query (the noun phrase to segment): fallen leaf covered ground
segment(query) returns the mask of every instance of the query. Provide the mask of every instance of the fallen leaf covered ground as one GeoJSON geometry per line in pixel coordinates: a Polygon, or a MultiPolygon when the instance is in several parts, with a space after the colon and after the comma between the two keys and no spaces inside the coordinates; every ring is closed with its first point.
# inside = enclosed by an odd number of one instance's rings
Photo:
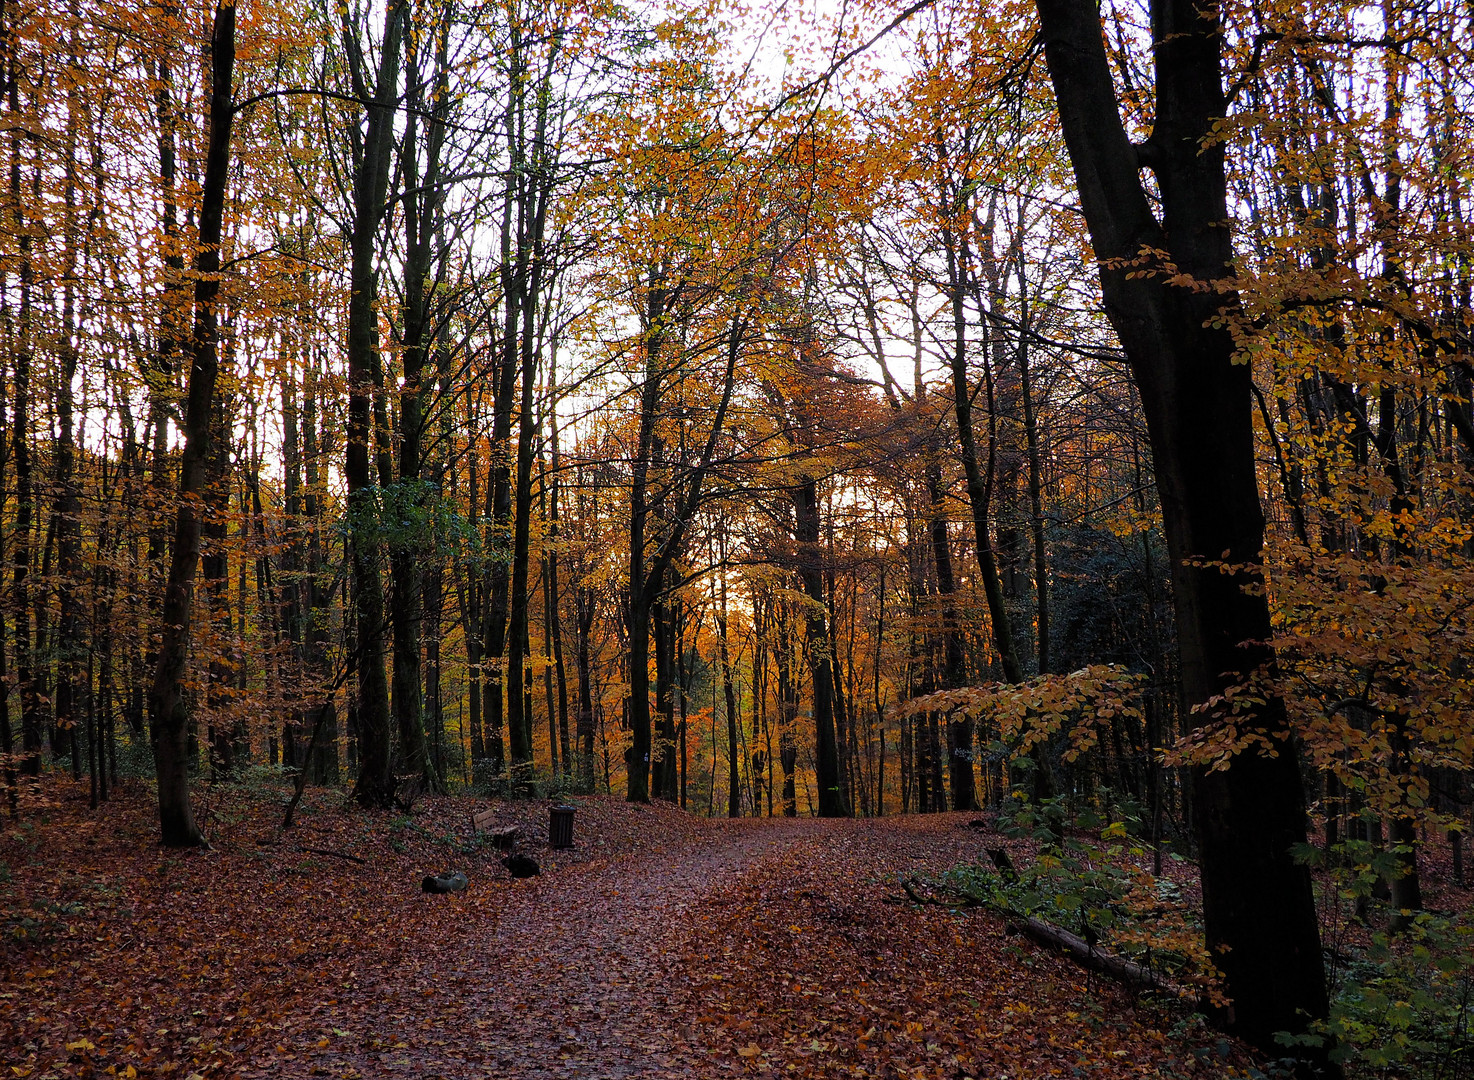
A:
{"type": "Polygon", "coordinates": [[[665,806],[636,807],[611,798],[578,798],[573,851],[546,849],[548,804],[427,797],[409,815],[363,814],[334,792],[309,792],[294,830],[279,830],[281,791],[217,786],[202,799],[212,850],[173,853],[155,845],[149,791],[134,785],[94,812],[80,787],[48,780],[48,802],[0,825],[0,1058],[9,1077],[538,1077],[641,1078],[761,1075],[889,1078],[1223,1076],[1238,1055],[1180,1012],[1140,1001],[1015,936],[991,913],[893,903],[899,877],[935,873],[978,854],[985,838],[961,814],[865,821],[707,821],[665,806]],[[542,861],[541,877],[513,881],[489,846],[470,842],[470,813],[496,805],[499,821],[523,826],[523,849],[542,861]],[[422,894],[420,878],[445,869],[466,871],[471,887],[449,897],[422,894]]]}

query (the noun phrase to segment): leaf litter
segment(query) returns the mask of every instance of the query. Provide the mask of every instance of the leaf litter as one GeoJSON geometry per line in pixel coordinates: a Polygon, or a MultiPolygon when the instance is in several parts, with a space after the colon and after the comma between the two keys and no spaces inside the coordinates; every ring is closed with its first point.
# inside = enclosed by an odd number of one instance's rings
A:
{"type": "Polygon", "coordinates": [[[212,849],[177,853],[155,845],[151,791],[134,784],[94,812],[82,787],[50,778],[48,806],[0,825],[0,1075],[19,1077],[233,1077],[602,1078],[624,1080],[720,1076],[869,1077],[1225,1076],[1228,1063],[1197,1045],[1210,1040],[1178,1011],[1139,1000],[1006,932],[998,915],[886,902],[900,877],[936,873],[979,854],[984,839],[958,814],[862,821],[706,820],[664,805],[636,806],[608,797],[578,798],[573,850],[546,849],[548,803],[423,797],[410,815],[362,813],[333,791],[308,791],[296,829],[279,831],[280,791],[219,785],[201,799],[212,849]],[[522,847],[543,864],[540,877],[515,882],[497,862],[500,851],[470,839],[470,813],[495,805],[499,822],[522,826],[522,847]],[[422,894],[421,877],[453,868],[469,874],[469,889],[446,897],[422,894]]]}

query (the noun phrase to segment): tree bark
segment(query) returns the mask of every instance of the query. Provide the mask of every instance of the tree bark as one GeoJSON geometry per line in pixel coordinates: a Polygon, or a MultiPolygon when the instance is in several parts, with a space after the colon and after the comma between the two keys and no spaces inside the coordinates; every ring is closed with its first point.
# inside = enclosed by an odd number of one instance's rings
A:
{"type": "Polygon", "coordinates": [[[576,645],[576,663],[578,686],[578,712],[576,722],[576,734],[579,750],[578,773],[581,790],[590,793],[594,792],[595,780],[594,741],[595,727],[592,686],[593,675],[590,639],[595,608],[595,597],[592,589],[581,584],[575,587],[576,645]]]}
{"type": "MultiPolygon", "coordinates": [[[[351,261],[347,338],[349,398],[345,467],[350,525],[348,541],[356,619],[359,773],[354,796],[363,807],[389,808],[396,794],[392,772],[389,694],[384,655],[385,619],[378,536],[378,512],[371,450],[374,438],[372,408],[381,363],[377,342],[375,253],[379,226],[386,208],[401,46],[408,12],[406,0],[396,0],[387,8],[376,81],[366,111],[364,140],[353,183],[354,217],[350,241],[351,261]]],[[[367,98],[358,46],[345,26],[345,48],[360,61],[352,65],[360,98],[367,98]]]]}
{"type": "Polygon", "coordinates": [[[1020,257],[1020,312],[1021,332],[1017,356],[1019,368],[1028,464],[1028,483],[1035,583],[1037,671],[1041,676],[1051,671],[1050,643],[1050,615],[1046,537],[1046,525],[1043,507],[1043,461],[1031,366],[1031,351],[1028,339],[1029,325],[1027,279],[1022,268],[1025,261],[1020,257]]]}
{"type": "Polygon", "coordinates": [[[211,88],[205,169],[201,203],[192,336],[188,346],[190,369],[185,418],[185,445],[182,458],[172,557],[163,603],[163,626],[148,708],[157,779],[162,843],[171,847],[201,846],[205,842],[193,817],[189,800],[188,751],[189,714],[182,684],[188,655],[194,583],[199,563],[201,528],[200,500],[204,494],[218,358],[218,324],[216,308],[220,282],[220,250],[232,124],[231,85],[235,55],[235,6],[227,1],[216,8],[211,50],[211,88]]]}
{"type": "Polygon", "coordinates": [[[818,792],[818,813],[820,817],[848,817],[840,785],[839,761],[834,712],[834,688],[829,634],[827,630],[822,548],[820,542],[820,516],[816,479],[804,475],[791,493],[795,507],[795,537],[798,555],[798,570],[809,602],[806,607],[806,643],[811,674],[816,745],[815,763],[818,792]]]}
{"type": "MultiPolygon", "coordinates": [[[[1268,606],[1262,590],[1245,589],[1258,575],[1228,574],[1203,559],[1256,568],[1261,564],[1264,526],[1256,480],[1248,364],[1237,363],[1226,319],[1237,317],[1237,293],[1223,285],[1231,275],[1224,147],[1212,133],[1227,109],[1220,71],[1221,28],[1216,8],[1197,0],[1155,0],[1152,8],[1156,66],[1156,126],[1144,155],[1131,145],[1119,117],[1097,6],[1090,0],[1037,0],[1048,64],[1084,213],[1098,261],[1107,313],[1125,349],[1146,415],[1171,562],[1185,704],[1194,707],[1258,671],[1273,677],[1268,606]],[[1162,217],[1159,223],[1137,171],[1149,162],[1160,187],[1162,217]],[[1219,285],[1203,291],[1168,283],[1173,274],[1219,285]]],[[[1305,817],[1296,746],[1287,736],[1283,701],[1271,694],[1259,715],[1238,721],[1268,741],[1276,756],[1244,751],[1219,770],[1194,769],[1192,810],[1200,849],[1206,940],[1226,978],[1231,1003],[1216,1019],[1266,1053],[1282,1056],[1275,1032],[1304,1032],[1308,1022],[1327,1016],[1327,997],[1309,872],[1292,858],[1291,848],[1305,840],[1305,817]]],[[[1334,1071],[1323,1051],[1308,1050],[1304,1070],[1334,1071]]]]}
{"type": "Polygon", "coordinates": [[[42,732],[41,705],[36,685],[32,639],[30,574],[32,559],[35,487],[32,481],[30,451],[31,367],[33,358],[32,317],[34,270],[32,262],[32,237],[25,215],[25,198],[22,183],[21,148],[24,132],[17,115],[20,111],[20,76],[13,46],[6,57],[7,105],[13,128],[10,141],[9,190],[13,223],[19,250],[19,300],[15,333],[11,438],[15,472],[16,501],[13,562],[12,602],[15,613],[16,684],[20,692],[22,758],[19,771],[34,776],[41,772],[42,732]]]}
{"type": "Polygon", "coordinates": [[[733,685],[729,641],[728,595],[725,564],[726,552],[724,534],[719,534],[720,554],[720,599],[717,615],[717,621],[720,674],[726,716],[728,771],[728,817],[735,818],[741,814],[741,793],[738,762],[738,704],[733,685]]]}

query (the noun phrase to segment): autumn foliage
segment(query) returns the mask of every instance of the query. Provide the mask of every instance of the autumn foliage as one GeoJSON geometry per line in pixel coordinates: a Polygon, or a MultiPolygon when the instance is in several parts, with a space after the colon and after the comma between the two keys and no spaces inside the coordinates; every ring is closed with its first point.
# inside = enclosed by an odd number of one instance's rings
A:
{"type": "MultiPolygon", "coordinates": [[[[483,856],[456,836],[462,798],[495,799],[531,822],[543,798],[579,798],[619,861],[647,842],[727,853],[672,887],[740,949],[694,933],[632,979],[686,986],[672,1072],[716,1046],[723,1070],[883,1075],[888,1053],[945,1076],[1085,1067],[1071,1048],[1111,1029],[1094,1066],[1196,1069],[1150,1022],[1092,1015],[1072,975],[978,1004],[1015,954],[949,914],[958,902],[1048,923],[1088,884],[1112,919],[1174,883],[1171,951],[1215,1022],[1307,1074],[1359,1068],[1468,1070],[1464,838],[1474,797],[1474,237],[1474,31],[1468,10],[1446,2],[1235,5],[992,0],[809,7],[431,0],[324,5],[184,0],[18,0],[0,12],[0,798],[6,818],[7,1030],[27,1048],[16,1070],[228,1072],[344,1038],[282,1017],[327,1015],[357,952],[382,984],[398,964],[438,1003],[456,920],[397,891],[406,851],[483,856]],[[1032,825],[1013,880],[957,885],[992,873],[945,811],[1032,825]],[[698,825],[694,817],[908,819],[901,825],[792,826],[769,860],[761,827],[698,825]],[[889,929],[861,896],[867,860],[901,904],[889,929]],[[822,978],[877,969],[877,954],[909,978],[820,991],[822,978]],[[183,970],[172,1020],[149,1029],[150,994],[183,970]],[[786,982],[794,1011],[752,1017],[742,1004],[786,982]],[[700,876],[750,854],[761,865],[728,891],[700,876]],[[1062,1034],[1045,1049],[1036,1027],[1001,1016],[1054,1016],[1062,1034]],[[319,905],[289,887],[329,879],[345,891],[319,905]],[[1044,880],[1048,903],[1019,905],[1016,885],[1044,880]],[[107,1000],[121,1018],[106,1034],[87,1026],[107,1000]],[[279,983],[291,1001],[267,1010],[259,987],[279,983]],[[897,861],[914,835],[927,873],[897,861]],[[374,891],[397,896],[393,931],[374,891]]],[[[464,1042],[479,1020],[468,1006],[436,1021],[464,1042]]],[[[1115,930],[1124,951],[1156,948],[1137,924],[1115,930]]],[[[368,976],[342,1007],[372,1013],[368,976]]]]}

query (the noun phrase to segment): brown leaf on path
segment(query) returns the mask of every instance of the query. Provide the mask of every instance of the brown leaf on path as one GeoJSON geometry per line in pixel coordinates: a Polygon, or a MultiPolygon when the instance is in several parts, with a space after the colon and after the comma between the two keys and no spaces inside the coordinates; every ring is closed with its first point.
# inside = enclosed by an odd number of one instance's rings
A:
{"type": "MultiPolygon", "coordinates": [[[[262,848],[276,809],[270,798],[217,794],[214,852],[160,852],[154,845],[151,801],[143,788],[127,788],[97,813],[87,810],[85,789],[48,777],[54,809],[45,824],[0,836],[0,857],[16,870],[8,907],[46,913],[39,934],[23,942],[7,939],[0,979],[0,1045],[19,1048],[15,1066],[40,1075],[274,1078],[285,1075],[549,1078],[709,1077],[744,1072],[778,1076],[1051,1075],[1087,1065],[1101,1078],[1140,1076],[1146,1064],[1181,1062],[1187,1052],[1152,1028],[1171,1022],[1004,932],[1000,920],[985,913],[884,905],[897,876],[934,873],[978,853],[979,835],[956,815],[868,821],[705,821],[660,804],[637,809],[615,798],[580,799],[577,844],[541,877],[516,883],[499,871],[494,848],[467,845],[466,799],[424,798],[411,819],[361,813],[332,791],[308,791],[298,812],[314,846],[362,857],[363,864],[294,850],[295,839],[262,848]],[[427,897],[419,887],[423,872],[462,869],[471,883],[463,893],[427,897]]],[[[498,817],[545,837],[542,803],[504,803],[498,817]]]]}

